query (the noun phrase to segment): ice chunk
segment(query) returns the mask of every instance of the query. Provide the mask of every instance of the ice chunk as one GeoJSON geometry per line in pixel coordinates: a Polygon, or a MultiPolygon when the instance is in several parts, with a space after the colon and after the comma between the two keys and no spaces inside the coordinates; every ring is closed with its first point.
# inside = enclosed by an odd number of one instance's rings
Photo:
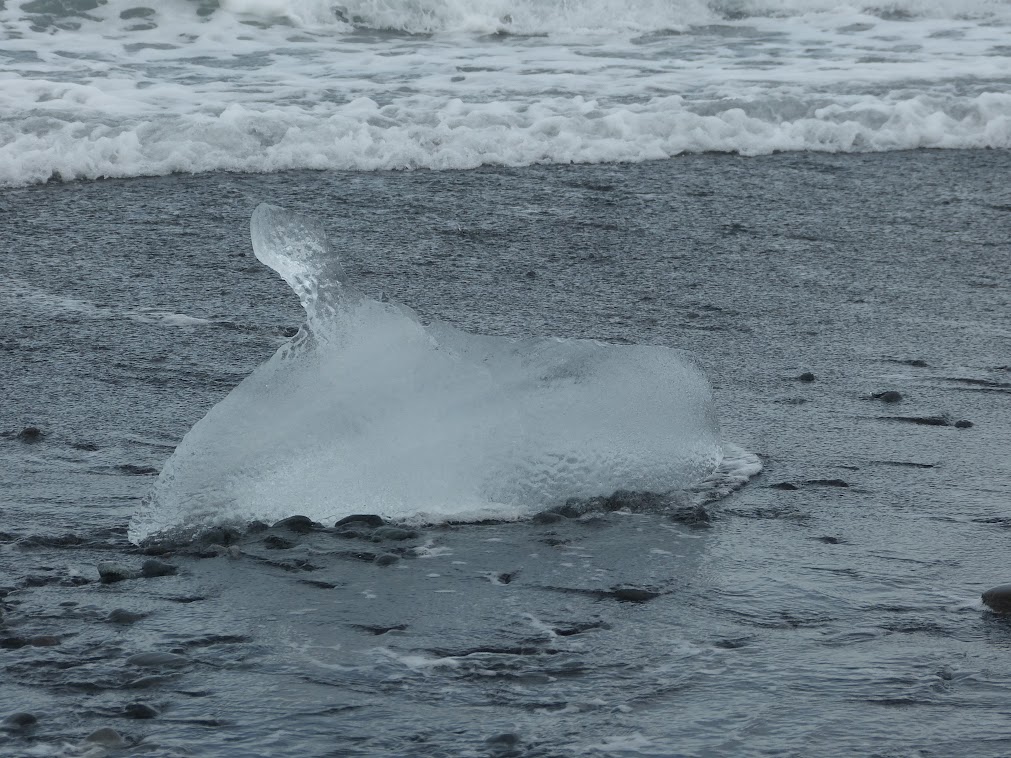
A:
{"type": "Polygon", "coordinates": [[[163,531],[194,531],[213,523],[278,519],[298,512],[326,523],[353,513],[375,513],[391,519],[435,522],[489,517],[516,518],[573,497],[588,497],[624,489],[663,491],[687,487],[710,473],[721,461],[719,432],[709,384],[691,354],[665,347],[551,338],[512,339],[471,334],[441,323],[424,326],[407,308],[366,298],[348,285],[317,221],[264,204],[255,209],[250,228],[256,257],[279,273],[299,296],[309,318],[301,333],[249,376],[189,431],[165,466],[153,490],[130,526],[130,539],[136,542],[163,531]]]}

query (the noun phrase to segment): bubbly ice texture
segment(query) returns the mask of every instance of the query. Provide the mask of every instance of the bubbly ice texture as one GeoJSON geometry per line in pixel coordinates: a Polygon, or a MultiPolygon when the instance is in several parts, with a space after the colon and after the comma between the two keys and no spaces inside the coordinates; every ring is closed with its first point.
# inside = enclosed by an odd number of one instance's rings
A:
{"type": "Polygon", "coordinates": [[[688,487],[713,471],[723,458],[710,384],[689,353],[665,347],[537,337],[518,339],[471,334],[442,323],[423,325],[408,307],[370,299],[348,285],[317,221],[263,204],[253,214],[251,232],[256,258],[279,273],[298,295],[309,317],[301,332],[249,376],[190,430],[167,462],[151,494],[130,525],[129,538],[136,543],[166,530],[184,537],[210,524],[277,519],[298,513],[326,523],[353,513],[372,513],[407,522],[518,518],[570,498],[610,494],[618,489],[665,491],[688,487]]]}
{"type": "Polygon", "coordinates": [[[290,169],[464,169],[485,165],[649,160],[712,150],[754,155],[782,151],[881,151],[921,148],[1011,148],[1011,5],[1003,0],[390,0],[224,0],[220,2],[112,0],[7,0],[0,10],[0,187],[49,181],[223,170],[269,172],[290,169]]]}

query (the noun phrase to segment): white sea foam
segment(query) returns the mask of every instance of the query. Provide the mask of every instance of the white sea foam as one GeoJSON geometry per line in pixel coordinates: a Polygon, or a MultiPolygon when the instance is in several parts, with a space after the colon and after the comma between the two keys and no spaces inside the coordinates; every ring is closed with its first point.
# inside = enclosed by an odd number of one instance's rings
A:
{"type": "Polygon", "coordinates": [[[289,169],[460,169],[489,164],[518,166],[541,162],[640,161],[705,150],[755,154],[793,150],[856,151],[937,148],[1011,148],[1011,4],[994,0],[897,0],[840,4],[826,0],[682,0],[572,0],[350,0],[337,7],[328,0],[228,0],[210,16],[198,17],[193,3],[169,0],[143,12],[125,0],[61,17],[25,11],[13,0],[0,13],[0,187],[48,181],[221,170],[267,172],[289,169]]]}
{"type": "Polygon", "coordinates": [[[353,513],[374,513],[401,521],[437,522],[478,518],[515,518],[574,497],[606,495],[620,489],[663,491],[688,488],[716,469],[723,457],[709,384],[691,355],[665,347],[540,338],[518,340],[469,334],[444,324],[423,325],[404,307],[369,300],[345,285],[338,262],[327,249],[321,229],[311,220],[262,205],[254,214],[252,231],[256,257],[279,272],[300,298],[309,318],[306,331],[253,373],[191,429],[165,466],[152,493],[130,526],[130,540],[139,541],[165,530],[193,532],[208,524],[259,519],[271,521],[297,512],[328,523],[353,513]]]}

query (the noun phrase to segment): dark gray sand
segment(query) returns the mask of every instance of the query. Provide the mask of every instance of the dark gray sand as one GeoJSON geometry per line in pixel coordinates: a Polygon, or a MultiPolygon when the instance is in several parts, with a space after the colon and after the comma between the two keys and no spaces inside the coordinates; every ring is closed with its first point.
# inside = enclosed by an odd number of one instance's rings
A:
{"type": "Polygon", "coordinates": [[[1006,449],[1011,419],[1011,155],[1000,151],[919,152],[872,155],[701,156],[637,165],[364,174],[205,175],[44,186],[0,193],[0,263],[0,603],[0,754],[12,755],[273,756],[852,755],[1001,756],[1011,752],[1008,692],[1011,621],[983,606],[981,592],[1010,581],[1011,463],[1006,449]],[[366,521],[318,527],[298,521],[237,534],[221,529],[188,546],[131,547],[125,525],[184,432],[299,327],[303,313],[288,287],[250,255],[248,215],[263,200],[323,217],[352,278],[374,297],[384,291],[428,317],[487,334],[546,334],[671,345],[695,350],[715,386],[725,440],[761,456],[765,471],[732,495],[661,502],[648,498],[510,523],[408,529],[366,521]]]}

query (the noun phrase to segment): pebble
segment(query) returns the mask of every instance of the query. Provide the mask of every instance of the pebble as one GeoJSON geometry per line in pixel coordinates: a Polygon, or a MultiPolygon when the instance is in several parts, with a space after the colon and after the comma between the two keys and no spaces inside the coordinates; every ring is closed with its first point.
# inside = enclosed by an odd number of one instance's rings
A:
{"type": "Polygon", "coordinates": [[[176,574],[178,570],[177,566],[155,559],[149,559],[142,564],[141,571],[142,576],[148,578],[167,576],[176,574]]]}
{"type": "Polygon", "coordinates": [[[304,534],[308,533],[321,526],[307,517],[300,515],[296,515],[281,520],[271,525],[275,528],[284,528],[296,533],[304,534]]]}
{"type": "Polygon", "coordinates": [[[770,485],[770,488],[787,491],[794,491],[799,490],[799,486],[793,483],[789,482],[781,482],[770,485]]]}
{"type": "Polygon", "coordinates": [[[38,721],[37,717],[32,714],[25,712],[15,712],[4,718],[0,724],[0,728],[6,731],[17,731],[26,729],[35,725],[38,721]]]}
{"type": "Polygon", "coordinates": [[[396,555],[388,553],[377,555],[374,562],[378,566],[388,566],[399,562],[400,558],[396,555]]]}
{"type": "Polygon", "coordinates": [[[132,655],[127,659],[127,663],[136,666],[146,668],[179,668],[188,665],[189,661],[186,657],[172,653],[156,652],[150,652],[132,655]]]}
{"type": "Polygon", "coordinates": [[[21,430],[17,435],[17,439],[21,441],[29,444],[38,442],[44,439],[45,435],[39,427],[29,426],[21,430]]]}
{"type": "Polygon", "coordinates": [[[1011,584],[1004,584],[988,590],[982,594],[982,602],[996,613],[1005,614],[1011,614],[1011,584]]]}
{"type": "Polygon", "coordinates": [[[266,536],[263,541],[263,544],[267,549],[280,550],[290,549],[296,546],[296,542],[280,537],[281,536],[271,534],[266,536]]]}
{"type": "Polygon", "coordinates": [[[339,527],[346,525],[352,524],[375,528],[381,527],[385,525],[385,521],[380,516],[371,514],[352,514],[337,521],[334,526],[339,527]]]}
{"type": "Polygon", "coordinates": [[[562,521],[563,517],[558,513],[550,511],[541,511],[541,512],[534,514],[531,519],[532,522],[538,524],[552,524],[562,521]]]}
{"type": "Polygon", "coordinates": [[[121,564],[113,562],[100,562],[97,567],[100,577],[101,583],[113,583],[128,579],[132,579],[138,576],[137,572],[121,564]]]}
{"type": "Polygon", "coordinates": [[[814,382],[816,379],[815,375],[811,372],[804,372],[797,377],[798,381],[805,382],[814,382]]]}
{"type": "Polygon", "coordinates": [[[109,727],[103,727],[92,732],[86,739],[86,741],[98,744],[108,748],[113,748],[115,749],[125,747],[126,743],[117,731],[109,727]]]}
{"type": "Polygon", "coordinates": [[[159,715],[157,710],[147,704],[139,702],[135,702],[126,705],[124,709],[124,714],[127,718],[138,719],[152,719],[159,715]]]}
{"type": "Polygon", "coordinates": [[[974,424],[970,421],[966,420],[959,420],[954,423],[955,428],[963,429],[967,428],[971,428],[974,424]]]}
{"type": "Polygon", "coordinates": [[[112,610],[107,618],[109,622],[121,624],[131,624],[146,617],[147,614],[131,612],[120,608],[112,610]]]}
{"type": "Polygon", "coordinates": [[[389,540],[400,541],[410,539],[418,536],[418,532],[397,527],[385,526],[376,529],[372,534],[372,540],[377,542],[383,540],[389,540]]]}
{"type": "Polygon", "coordinates": [[[901,401],[904,397],[897,391],[890,390],[872,394],[872,398],[880,400],[886,403],[896,403],[901,401]]]}

